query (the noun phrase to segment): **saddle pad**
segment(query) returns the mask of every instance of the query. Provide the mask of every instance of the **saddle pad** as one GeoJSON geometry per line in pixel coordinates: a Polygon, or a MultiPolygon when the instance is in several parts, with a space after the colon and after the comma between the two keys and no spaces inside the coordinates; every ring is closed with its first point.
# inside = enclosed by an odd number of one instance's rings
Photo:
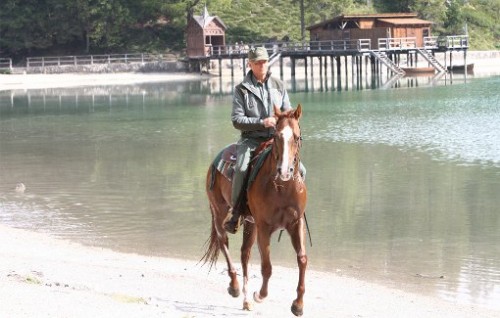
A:
{"type": "Polygon", "coordinates": [[[215,158],[212,163],[210,189],[212,189],[214,184],[216,171],[218,171],[226,178],[230,181],[232,181],[232,177],[234,173],[234,168],[236,160],[236,146],[237,148],[236,142],[227,146],[221,150],[215,158]]]}
{"type": "MultiPolygon", "coordinates": [[[[234,174],[234,168],[236,161],[236,152],[237,144],[233,143],[223,148],[215,158],[212,164],[211,176],[210,185],[210,189],[212,189],[215,181],[215,174],[217,170],[226,178],[231,181],[234,174]]],[[[269,154],[272,147],[267,147],[258,153],[257,156],[251,159],[251,163],[249,168],[250,175],[246,187],[248,188],[252,182],[255,178],[263,163],[268,154],[269,154]]]]}

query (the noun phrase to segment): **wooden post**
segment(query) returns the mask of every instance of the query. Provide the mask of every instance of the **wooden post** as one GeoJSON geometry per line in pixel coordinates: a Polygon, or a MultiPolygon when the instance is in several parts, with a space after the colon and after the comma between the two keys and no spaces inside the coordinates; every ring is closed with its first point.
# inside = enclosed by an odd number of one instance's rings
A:
{"type": "Polygon", "coordinates": [[[328,63],[326,55],[324,58],[324,71],[325,81],[327,78],[327,73],[328,63]]]}
{"type": "Polygon", "coordinates": [[[338,56],[334,59],[336,59],[336,71],[337,77],[336,75],[337,81],[337,86],[336,84],[337,90],[341,90],[341,63],[340,56],[338,56]]]}
{"type": "Polygon", "coordinates": [[[336,57],[337,67],[337,77],[339,81],[341,77],[341,60],[340,56],[338,56],[336,57]]]}
{"type": "MultiPolygon", "coordinates": [[[[355,55],[351,55],[351,73],[352,89],[354,89],[356,77],[355,69],[356,57],[355,55]]],[[[347,82],[346,84],[346,89],[347,87],[347,82]]]]}
{"type": "Polygon", "coordinates": [[[319,70],[320,78],[322,78],[323,72],[322,74],[323,70],[323,60],[321,56],[317,57],[319,58],[319,70]]]}
{"type": "Polygon", "coordinates": [[[363,62],[364,64],[363,60],[364,61],[363,55],[360,55],[359,58],[360,66],[360,70],[359,74],[360,78],[360,83],[362,87],[363,72],[364,68],[363,62]]]}
{"type": "MultiPolygon", "coordinates": [[[[283,59],[283,58],[284,57],[280,56],[280,77],[283,81],[284,76],[283,59]]],[[[292,66],[292,71],[293,77],[295,74],[295,59],[293,58],[291,58],[292,66]]]]}
{"type": "Polygon", "coordinates": [[[233,57],[231,57],[230,60],[231,73],[231,77],[234,77],[234,68],[233,57]]]}
{"type": "Polygon", "coordinates": [[[359,67],[358,74],[358,85],[361,86],[362,80],[362,76],[363,64],[362,56],[358,56],[357,61],[358,59],[358,69],[359,67]]]}
{"type": "Polygon", "coordinates": [[[318,56],[319,60],[319,75],[320,87],[320,91],[323,91],[323,58],[322,56],[318,56]]]}
{"type": "Polygon", "coordinates": [[[332,55],[330,55],[330,59],[331,71],[331,77],[332,85],[333,87],[334,77],[334,56],[332,55]]]}
{"type": "Polygon", "coordinates": [[[345,81],[347,87],[348,85],[348,59],[347,55],[344,56],[345,68],[345,81]]]}
{"type": "Polygon", "coordinates": [[[311,56],[311,68],[310,66],[311,72],[311,78],[314,78],[314,69],[313,71],[314,67],[314,62],[313,58],[315,57],[311,56]]]}
{"type": "Polygon", "coordinates": [[[467,80],[468,73],[467,56],[467,50],[464,50],[464,72],[465,80],[467,80]]]}
{"type": "Polygon", "coordinates": [[[305,73],[306,83],[307,81],[307,74],[308,64],[307,57],[305,57],[304,60],[305,73]]]}

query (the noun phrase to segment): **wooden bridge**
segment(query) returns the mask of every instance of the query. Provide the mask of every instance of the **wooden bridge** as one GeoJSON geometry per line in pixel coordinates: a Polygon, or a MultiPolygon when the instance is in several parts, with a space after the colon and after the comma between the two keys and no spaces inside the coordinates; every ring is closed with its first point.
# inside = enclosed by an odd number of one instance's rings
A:
{"type": "MultiPolygon", "coordinates": [[[[336,62],[338,77],[341,72],[341,58],[344,57],[347,71],[347,57],[350,57],[353,68],[361,68],[361,62],[363,57],[370,60],[373,72],[379,72],[382,66],[386,67],[388,72],[404,75],[405,71],[400,65],[400,56],[404,54],[408,56],[407,60],[413,66],[419,56],[438,72],[446,72],[446,52],[463,51],[466,60],[466,52],[469,47],[468,36],[464,35],[456,36],[433,37],[424,37],[423,47],[417,47],[415,38],[410,37],[404,38],[381,38],[374,44],[370,39],[348,40],[312,41],[305,43],[288,42],[254,43],[247,45],[235,45],[205,46],[205,56],[195,56],[188,59],[191,69],[201,68],[205,66],[209,67],[212,61],[218,60],[219,64],[219,73],[221,77],[222,60],[230,60],[230,65],[234,65],[233,60],[242,59],[242,64],[245,69],[248,50],[254,47],[261,46],[266,48],[270,56],[270,65],[280,61],[280,73],[283,78],[283,58],[290,58],[292,78],[295,74],[296,59],[304,60],[305,71],[307,76],[308,58],[313,62],[313,58],[319,58],[320,69],[324,65],[326,71],[328,57],[332,68],[336,62]],[[434,57],[437,52],[444,53],[445,66],[434,57]]],[[[452,56],[450,53],[450,66],[452,56]]],[[[233,70],[230,75],[234,75],[233,70]]]]}

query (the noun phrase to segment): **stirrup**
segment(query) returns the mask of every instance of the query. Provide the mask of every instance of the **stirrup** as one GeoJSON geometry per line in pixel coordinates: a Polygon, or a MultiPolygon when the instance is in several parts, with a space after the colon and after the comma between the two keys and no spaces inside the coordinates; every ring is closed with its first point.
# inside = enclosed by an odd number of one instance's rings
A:
{"type": "Polygon", "coordinates": [[[229,211],[231,217],[224,222],[224,229],[228,232],[232,234],[236,234],[239,229],[241,225],[241,215],[238,213],[237,217],[233,212],[233,208],[232,207],[229,211]]]}

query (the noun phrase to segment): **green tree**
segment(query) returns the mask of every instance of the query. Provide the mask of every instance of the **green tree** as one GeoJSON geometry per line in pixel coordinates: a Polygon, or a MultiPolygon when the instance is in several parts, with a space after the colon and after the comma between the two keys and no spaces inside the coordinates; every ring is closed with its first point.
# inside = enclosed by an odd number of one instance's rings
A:
{"type": "Polygon", "coordinates": [[[271,3],[264,0],[124,0],[1,0],[0,5],[0,54],[19,60],[28,55],[73,54],[133,51],[154,51],[163,52],[167,50],[182,51],[185,46],[184,33],[189,15],[202,13],[205,4],[212,15],[218,15],[227,26],[226,42],[233,43],[237,41],[254,42],[289,39],[295,41],[307,40],[306,27],[341,14],[389,12],[416,12],[422,18],[434,22],[433,34],[465,34],[465,25],[471,39],[472,48],[494,49],[499,47],[500,24],[496,22],[500,13],[500,0],[370,0],[276,0],[271,3]]]}
{"type": "Polygon", "coordinates": [[[416,12],[420,18],[434,22],[433,29],[434,33],[439,32],[440,34],[443,30],[443,22],[445,18],[446,9],[446,5],[445,1],[441,0],[415,0],[413,4],[411,4],[409,8],[411,12],[416,12]]]}
{"type": "Polygon", "coordinates": [[[50,15],[48,16],[47,4],[45,1],[27,0],[22,1],[12,0],[5,0],[0,3],[0,47],[3,54],[13,56],[15,60],[18,55],[23,55],[28,54],[34,50],[39,49],[48,48],[53,44],[52,35],[49,29],[50,15]]]}
{"type": "Polygon", "coordinates": [[[445,32],[451,34],[458,34],[463,32],[463,26],[464,24],[462,12],[462,0],[448,0],[446,3],[446,7],[444,23],[445,32]]]}

